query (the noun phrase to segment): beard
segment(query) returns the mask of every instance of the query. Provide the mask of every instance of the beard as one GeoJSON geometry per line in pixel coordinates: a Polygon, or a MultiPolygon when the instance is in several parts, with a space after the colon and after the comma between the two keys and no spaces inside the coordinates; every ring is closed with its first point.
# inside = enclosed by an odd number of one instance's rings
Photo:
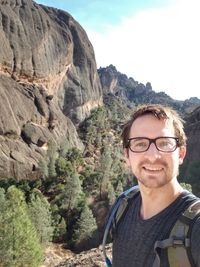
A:
{"type": "Polygon", "coordinates": [[[138,182],[148,188],[160,188],[170,183],[173,178],[178,176],[179,172],[179,165],[173,165],[173,167],[171,167],[164,161],[158,160],[153,163],[153,164],[147,160],[142,162],[135,169],[131,169],[138,182]],[[159,166],[160,169],[155,170],[151,169],[147,169],[143,166],[159,166]]]}

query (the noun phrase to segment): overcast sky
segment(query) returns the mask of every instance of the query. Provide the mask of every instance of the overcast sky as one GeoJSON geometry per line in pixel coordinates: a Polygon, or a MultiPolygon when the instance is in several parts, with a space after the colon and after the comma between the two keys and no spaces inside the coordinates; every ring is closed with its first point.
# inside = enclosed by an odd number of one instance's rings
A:
{"type": "Polygon", "coordinates": [[[62,0],[36,0],[37,3],[55,7],[62,9],[70,13],[85,29],[94,48],[98,68],[99,67],[105,67],[112,64],[121,72],[141,83],[151,82],[153,90],[158,92],[163,91],[175,99],[182,100],[192,97],[196,97],[200,98],[200,85],[199,81],[200,75],[200,0],[62,0]]]}

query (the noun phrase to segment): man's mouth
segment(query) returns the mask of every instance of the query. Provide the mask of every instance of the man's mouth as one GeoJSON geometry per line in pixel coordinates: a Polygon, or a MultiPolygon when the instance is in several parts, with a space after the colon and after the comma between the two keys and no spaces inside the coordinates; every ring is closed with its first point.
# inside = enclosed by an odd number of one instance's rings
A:
{"type": "Polygon", "coordinates": [[[162,167],[150,166],[143,166],[144,169],[148,171],[154,172],[158,172],[163,170],[163,168],[162,167]]]}

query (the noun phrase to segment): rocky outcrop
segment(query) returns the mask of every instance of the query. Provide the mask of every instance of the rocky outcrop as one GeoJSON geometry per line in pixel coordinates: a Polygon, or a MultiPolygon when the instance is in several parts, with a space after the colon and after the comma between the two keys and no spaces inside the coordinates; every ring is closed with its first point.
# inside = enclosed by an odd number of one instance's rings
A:
{"type": "Polygon", "coordinates": [[[123,74],[118,71],[117,70],[115,66],[111,65],[103,69],[102,67],[98,69],[98,71],[104,93],[110,93],[124,97],[122,96],[126,95],[126,89],[131,88],[135,88],[140,84],[132,78],[128,78],[125,74],[123,74]]]}
{"type": "Polygon", "coordinates": [[[84,147],[79,139],[74,124],[78,124],[88,116],[93,108],[102,104],[102,93],[97,71],[93,48],[83,28],[66,12],[60,10],[39,5],[30,0],[0,0],[0,110],[1,114],[0,125],[0,177],[8,177],[27,178],[35,175],[37,168],[38,162],[46,153],[48,142],[52,139],[58,146],[66,140],[71,146],[84,147]]]}
{"type": "MultiPolygon", "coordinates": [[[[91,250],[82,252],[82,253],[75,255],[57,265],[56,267],[98,267],[104,267],[105,265],[105,261],[102,250],[99,246],[99,248],[95,248],[91,250]]],[[[111,260],[112,249],[112,245],[110,244],[106,246],[106,251],[107,255],[111,260]]]]}
{"type": "Polygon", "coordinates": [[[127,105],[132,107],[132,106],[143,103],[153,103],[158,104],[158,103],[171,106],[178,111],[183,114],[188,114],[200,105],[200,99],[193,97],[184,101],[179,101],[173,99],[164,92],[158,92],[158,93],[153,90],[150,82],[147,82],[145,85],[136,81],[131,77],[128,78],[125,74],[120,73],[112,64],[110,66],[103,68],[98,69],[99,76],[101,81],[103,91],[106,95],[109,93],[118,97],[118,96],[125,101],[127,105]]]}
{"type": "MultiPolygon", "coordinates": [[[[105,262],[101,246],[97,248],[94,248],[90,250],[81,252],[80,254],[76,254],[69,250],[64,248],[64,244],[52,244],[45,249],[45,258],[43,263],[41,267],[84,267],[82,266],[89,267],[103,267],[105,266],[105,262]]],[[[108,244],[107,246],[106,244],[106,251],[107,255],[111,260],[112,254],[112,244],[108,244]]]]}
{"type": "Polygon", "coordinates": [[[187,145],[187,153],[186,160],[188,160],[189,164],[192,163],[196,162],[200,162],[200,137],[199,139],[200,133],[200,107],[198,107],[190,114],[186,117],[185,116],[186,125],[185,123],[185,128],[186,134],[188,138],[187,145]]]}
{"type": "Polygon", "coordinates": [[[73,146],[78,146],[82,149],[82,144],[78,137],[76,130],[72,122],[62,112],[54,100],[49,100],[44,90],[32,85],[22,85],[9,77],[2,75],[0,77],[0,112],[1,116],[0,125],[0,177],[30,178],[35,176],[39,160],[45,156],[48,144],[49,141],[53,141],[58,145],[65,140],[69,142],[73,146]]]}
{"type": "Polygon", "coordinates": [[[44,262],[43,263],[40,267],[53,267],[57,266],[62,263],[69,259],[73,258],[75,255],[73,252],[67,249],[65,249],[63,244],[55,244],[55,243],[50,245],[45,248],[44,258],[44,262]]]}

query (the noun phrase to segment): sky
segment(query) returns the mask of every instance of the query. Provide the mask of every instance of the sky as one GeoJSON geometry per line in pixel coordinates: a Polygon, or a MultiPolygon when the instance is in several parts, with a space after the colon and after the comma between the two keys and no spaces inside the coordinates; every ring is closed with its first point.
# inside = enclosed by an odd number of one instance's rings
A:
{"type": "Polygon", "coordinates": [[[154,91],[158,92],[163,91],[173,98],[179,100],[189,99],[191,97],[197,97],[200,99],[200,35],[199,31],[200,27],[200,0],[36,0],[37,3],[58,8],[66,11],[72,15],[81,25],[85,30],[94,48],[97,67],[105,67],[111,64],[115,66],[119,72],[123,73],[137,81],[144,84],[150,82],[154,91]]]}

